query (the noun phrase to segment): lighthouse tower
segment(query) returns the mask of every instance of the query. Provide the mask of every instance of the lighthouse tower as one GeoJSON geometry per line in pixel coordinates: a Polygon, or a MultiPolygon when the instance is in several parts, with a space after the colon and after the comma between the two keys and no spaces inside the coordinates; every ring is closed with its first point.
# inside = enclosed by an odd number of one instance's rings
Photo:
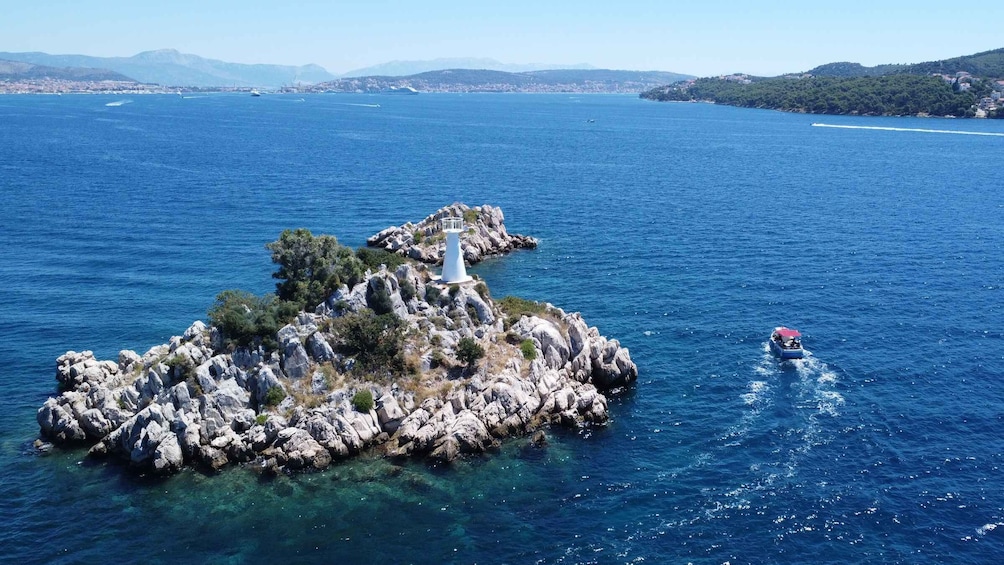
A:
{"type": "Polygon", "coordinates": [[[443,217],[442,222],[442,229],[446,236],[446,247],[441,279],[443,283],[463,283],[473,280],[466,272],[461,249],[459,236],[464,228],[463,219],[459,217],[443,217]]]}

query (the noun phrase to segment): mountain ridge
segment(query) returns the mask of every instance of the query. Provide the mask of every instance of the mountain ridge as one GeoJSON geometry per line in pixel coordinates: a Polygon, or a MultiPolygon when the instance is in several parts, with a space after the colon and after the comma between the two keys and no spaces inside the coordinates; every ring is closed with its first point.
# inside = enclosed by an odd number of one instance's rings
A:
{"type": "Polygon", "coordinates": [[[522,72],[559,69],[570,69],[583,70],[596,69],[591,65],[583,63],[569,65],[565,64],[542,64],[538,63],[522,64],[507,64],[491,58],[437,58],[430,60],[396,60],[357,69],[341,74],[337,78],[357,78],[367,76],[410,76],[426,72],[456,69],[465,69],[488,70],[510,72],[522,72]]]}
{"type": "Polygon", "coordinates": [[[84,55],[55,55],[39,52],[26,52],[20,53],[0,52],[0,59],[53,67],[73,67],[106,69],[131,77],[139,82],[169,86],[219,87],[231,86],[254,87],[276,87],[297,82],[314,83],[332,79],[336,77],[318,65],[309,64],[300,66],[233,63],[180,52],[174,49],[160,49],[138,53],[130,57],[96,57],[84,55]]]}
{"type": "Polygon", "coordinates": [[[0,58],[0,80],[45,80],[43,79],[74,81],[106,81],[137,82],[130,77],[106,69],[82,67],[55,67],[17,61],[11,61],[0,58]]]}

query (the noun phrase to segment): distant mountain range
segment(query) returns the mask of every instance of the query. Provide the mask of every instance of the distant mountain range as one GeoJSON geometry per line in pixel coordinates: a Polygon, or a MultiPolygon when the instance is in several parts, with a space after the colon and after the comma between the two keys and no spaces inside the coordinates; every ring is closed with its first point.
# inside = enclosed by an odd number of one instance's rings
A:
{"type": "Polygon", "coordinates": [[[134,82],[131,78],[115,72],[104,69],[77,67],[54,67],[16,61],[0,60],[0,80],[42,80],[46,79],[55,80],[80,81],[102,81],[109,80],[113,81],[134,82]]]}
{"type": "Polygon", "coordinates": [[[694,77],[688,75],[657,71],[635,71],[592,69],[570,69],[534,71],[514,73],[501,71],[473,69],[449,69],[426,72],[403,77],[385,76],[374,76],[343,78],[313,85],[309,91],[379,93],[406,86],[411,87],[421,92],[510,92],[635,93],[669,82],[674,82],[694,77]]]}
{"type": "MultiPolygon", "coordinates": [[[[298,66],[232,63],[178,52],[174,48],[143,52],[130,57],[99,57],[71,54],[55,55],[39,52],[0,52],[0,59],[37,66],[32,76],[53,78],[63,69],[61,76],[71,76],[75,72],[68,69],[87,69],[86,76],[96,76],[103,71],[113,80],[129,80],[168,87],[245,87],[276,89],[285,86],[307,86],[325,82],[330,90],[370,90],[379,88],[350,88],[336,76],[317,64],[298,66]]],[[[637,83],[649,88],[655,84],[676,81],[690,76],[675,73],[598,70],[585,63],[571,65],[507,64],[489,58],[441,58],[421,61],[395,61],[355,70],[340,76],[352,80],[370,77],[412,79],[437,86],[419,90],[450,90],[449,84],[454,84],[466,90],[475,82],[485,85],[485,89],[493,89],[491,80],[499,79],[500,83],[537,87],[558,81],[573,82],[583,80],[604,82],[607,92],[613,83],[637,83]],[[500,72],[507,76],[469,75],[457,71],[500,72]],[[592,72],[592,75],[575,75],[579,72],[592,72]],[[448,74],[423,76],[435,72],[448,74]]],[[[18,73],[25,73],[27,68],[18,67],[18,73]]],[[[13,66],[4,73],[12,76],[13,66]]],[[[102,80],[70,78],[67,80],[102,80]]]]}
{"type": "Polygon", "coordinates": [[[490,58],[438,58],[431,60],[400,61],[396,60],[377,65],[354,70],[340,75],[340,78],[345,78],[371,76],[409,76],[432,71],[455,69],[471,69],[501,71],[513,73],[557,69],[571,69],[580,70],[596,68],[586,63],[568,65],[558,64],[506,64],[490,58]]]}
{"type": "Polygon", "coordinates": [[[334,75],[317,65],[294,66],[232,63],[181,53],[172,49],[165,49],[140,53],[131,57],[94,57],[82,55],[52,55],[38,52],[22,53],[12,53],[0,52],[0,59],[61,68],[74,67],[111,70],[141,82],[169,86],[219,87],[261,87],[274,88],[299,82],[314,83],[335,79],[334,75]]]}

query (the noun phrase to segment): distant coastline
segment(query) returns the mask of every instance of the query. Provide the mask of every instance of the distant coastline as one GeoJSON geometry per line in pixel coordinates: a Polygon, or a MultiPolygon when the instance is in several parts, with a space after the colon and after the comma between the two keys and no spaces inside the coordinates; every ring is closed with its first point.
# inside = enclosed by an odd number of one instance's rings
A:
{"type": "Polygon", "coordinates": [[[741,73],[681,81],[651,89],[641,94],[640,98],[658,101],[704,101],[742,107],[780,110],[788,112],[837,115],[1004,118],[1004,48],[956,58],[910,65],[882,65],[871,67],[845,62],[822,65],[807,72],[771,77],[759,77],[741,73]]]}

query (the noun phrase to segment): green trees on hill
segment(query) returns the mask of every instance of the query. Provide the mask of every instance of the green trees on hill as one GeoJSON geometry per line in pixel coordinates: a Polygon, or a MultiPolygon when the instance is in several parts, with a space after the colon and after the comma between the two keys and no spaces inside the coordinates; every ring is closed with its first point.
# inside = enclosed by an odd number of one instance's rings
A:
{"type": "Polygon", "coordinates": [[[1004,48],[997,49],[960,57],[936,61],[920,63],[905,66],[902,72],[907,72],[915,74],[929,74],[933,73],[946,74],[954,74],[961,71],[977,76],[999,78],[1004,77],[1004,48]]]}
{"type": "Polygon", "coordinates": [[[971,92],[955,92],[951,85],[938,77],[909,75],[892,75],[876,77],[781,77],[755,80],[748,84],[738,81],[715,78],[699,79],[690,84],[682,83],[652,90],[642,94],[643,98],[665,101],[707,101],[743,107],[775,109],[789,111],[824,114],[911,115],[922,113],[938,116],[971,116],[976,96],[971,92]]]}

